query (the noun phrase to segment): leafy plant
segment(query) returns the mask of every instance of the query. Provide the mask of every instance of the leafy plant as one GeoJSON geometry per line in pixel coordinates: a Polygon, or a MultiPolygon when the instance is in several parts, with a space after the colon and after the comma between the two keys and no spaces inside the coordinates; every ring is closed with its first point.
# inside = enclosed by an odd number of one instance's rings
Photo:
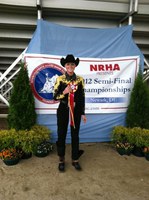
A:
{"type": "Polygon", "coordinates": [[[8,126],[10,129],[13,128],[17,130],[30,130],[31,127],[36,123],[36,119],[35,106],[34,99],[30,85],[29,77],[28,76],[28,72],[26,67],[24,63],[20,63],[20,70],[17,77],[14,82],[13,86],[12,95],[11,93],[9,104],[10,104],[8,114],[8,119],[7,117],[8,122],[8,126]]]}
{"type": "Polygon", "coordinates": [[[146,82],[143,82],[143,77],[142,72],[139,72],[135,81],[133,89],[131,93],[129,106],[128,107],[126,115],[126,121],[127,127],[131,127],[131,128],[135,127],[146,128],[144,129],[149,129],[149,89],[146,82]]]}
{"type": "Polygon", "coordinates": [[[50,141],[50,133],[51,133],[49,129],[47,127],[40,125],[34,125],[32,128],[32,129],[36,134],[40,136],[39,142],[34,150],[35,155],[36,154],[45,153],[45,154],[49,153],[52,147],[50,141]]]}
{"type": "Polygon", "coordinates": [[[133,145],[127,142],[125,143],[120,143],[120,142],[116,144],[116,148],[122,148],[126,150],[131,150],[135,147],[133,145]]]}
{"type": "Polygon", "coordinates": [[[34,125],[31,129],[31,130],[27,131],[29,130],[22,130],[18,131],[18,136],[20,143],[20,148],[26,153],[32,153],[36,152],[38,145],[39,145],[44,141],[50,140],[50,130],[44,126],[38,125],[34,125]]]}
{"type": "Polygon", "coordinates": [[[115,143],[121,143],[125,144],[123,143],[128,143],[137,147],[140,147],[149,146],[149,130],[147,129],[143,129],[139,127],[135,127],[131,128],[121,126],[118,126],[114,127],[114,128],[112,132],[112,141],[115,143]]]}
{"type": "Polygon", "coordinates": [[[114,143],[121,142],[119,143],[124,143],[128,141],[127,136],[128,128],[127,128],[123,126],[115,126],[112,132],[112,140],[114,143]]]}
{"type": "Polygon", "coordinates": [[[3,160],[18,158],[20,157],[21,153],[22,152],[18,150],[19,140],[18,141],[17,131],[15,129],[11,129],[9,130],[1,130],[0,133],[0,149],[1,147],[0,154],[0,158],[3,160]]]}
{"type": "Polygon", "coordinates": [[[129,140],[130,138],[130,129],[126,127],[122,126],[118,126],[114,127],[114,128],[112,132],[112,140],[116,149],[119,153],[121,155],[130,155],[130,154],[132,151],[134,147],[134,145],[132,142],[131,144],[129,140]]]}
{"type": "Polygon", "coordinates": [[[47,128],[43,126],[38,125],[34,125],[31,130],[20,130],[18,131],[14,129],[4,130],[0,130],[0,145],[1,151],[4,149],[14,148],[15,149],[19,149],[26,153],[32,153],[36,151],[38,145],[39,145],[44,141],[49,141],[50,139],[50,130],[47,128]]]}
{"type": "Polygon", "coordinates": [[[132,137],[132,138],[131,142],[137,147],[143,147],[144,145],[144,140],[142,130],[140,127],[136,127],[132,128],[130,133],[132,137]]]}
{"type": "Polygon", "coordinates": [[[38,145],[36,151],[35,150],[35,155],[39,157],[43,157],[49,154],[50,152],[51,150],[52,152],[53,147],[51,143],[47,141],[43,141],[42,143],[38,145]]]}
{"type": "Polygon", "coordinates": [[[0,130],[0,146],[1,150],[9,147],[10,148],[15,148],[18,146],[18,142],[17,131],[15,129],[11,129],[9,130],[0,130]]]}
{"type": "Polygon", "coordinates": [[[13,159],[20,158],[21,156],[21,151],[19,151],[15,148],[5,148],[7,149],[3,149],[0,153],[0,158],[3,160],[7,160],[10,159],[8,160],[13,159]]]}
{"type": "Polygon", "coordinates": [[[149,147],[149,130],[147,129],[143,129],[142,132],[143,132],[142,135],[143,133],[144,142],[144,146],[149,147]]]}
{"type": "Polygon", "coordinates": [[[32,130],[40,137],[41,141],[41,142],[46,140],[50,140],[51,132],[48,128],[42,125],[37,125],[37,124],[33,126],[32,126],[31,130],[32,130]]]}

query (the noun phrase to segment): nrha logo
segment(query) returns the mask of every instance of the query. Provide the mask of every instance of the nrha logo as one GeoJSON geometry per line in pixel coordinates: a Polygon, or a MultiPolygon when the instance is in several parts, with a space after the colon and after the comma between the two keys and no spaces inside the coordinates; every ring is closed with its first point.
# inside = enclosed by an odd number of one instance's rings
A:
{"type": "Polygon", "coordinates": [[[57,103],[58,102],[54,101],[53,96],[54,85],[56,81],[57,77],[65,73],[65,69],[60,66],[56,64],[50,63],[44,63],[42,64],[35,68],[36,69],[32,72],[30,80],[31,84],[31,87],[34,94],[35,98],[44,103],[49,104],[57,103]]]}

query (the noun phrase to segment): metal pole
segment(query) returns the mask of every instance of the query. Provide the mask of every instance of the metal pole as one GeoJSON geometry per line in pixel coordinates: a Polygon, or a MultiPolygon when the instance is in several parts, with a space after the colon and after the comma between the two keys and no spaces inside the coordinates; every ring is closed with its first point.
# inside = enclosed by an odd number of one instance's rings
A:
{"type": "Polygon", "coordinates": [[[8,106],[9,106],[9,102],[0,94],[0,99],[8,106]]]}
{"type": "Polygon", "coordinates": [[[137,12],[138,12],[138,0],[135,0],[134,7],[134,11],[137,12]]]}
{"type": "Polygon", "coordinates": [[[42,7],[41,0],[36,0],[37,12],[37,19],[42,19],[42,7]]]}
{"type": "Polygon", "coordinates": [[[130,0],[129,9],[129,11],[127,15],[120,20],[119,25],[121,28],[121,24],[127,19],[130,21],[127,23],[132,24],[132,16],[138,12],[138,0],[135,0],[135,3],[134,0],[130,0]]]}
{"type": "MultiPolygon", "coordinates": [[[[130,3],[129,12],[130,14],[133,10],[133,0],[130,0],[130,3]]],[[[132,15],[130,15],[128,19],[128,24],[131,25],[132,23],[132,15]]]]}
{"type": "Polygon", "coordinates": [[[19,56],[11,65],[0,77],[0,82],[8,75],[6,74],[10,74],[9,73],[16,65],[21,59],[23,54],[26,52],[27,48],[19,55],[19,56]]]}

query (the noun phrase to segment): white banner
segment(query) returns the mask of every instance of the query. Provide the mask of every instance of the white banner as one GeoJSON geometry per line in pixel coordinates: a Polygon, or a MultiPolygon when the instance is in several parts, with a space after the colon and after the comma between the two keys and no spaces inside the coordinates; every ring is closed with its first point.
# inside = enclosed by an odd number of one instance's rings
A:
{"type": "MultiPolygon", "coordinates": [[[[130,96],[139,67],[140,58],[141,57],[137,56],[130,57],[106,58],[102,59],[98,58],[80,58],[80,64],[75,68],[75,73],[83,77],[85,82],[85,105],[86,113],[119,113],[126,112],[128,105],[130,96]]],[[[31,54],[25,54],[25,61],[27,64],[31,85],[33,93],[34,93],[36,110],[38,114],[55,114],[59,103],[53,100],[53,89],[56,77],[65,73],[65,69],[60,64],[60,60],[62,56],[45,55],[31,54]]]]}

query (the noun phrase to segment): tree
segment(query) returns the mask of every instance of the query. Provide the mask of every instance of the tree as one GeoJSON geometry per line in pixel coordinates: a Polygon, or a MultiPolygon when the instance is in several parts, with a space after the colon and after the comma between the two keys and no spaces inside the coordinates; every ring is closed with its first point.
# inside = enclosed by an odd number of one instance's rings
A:
{"type": "Polygon", "coordinates": [[[29,130],[34,124],[35,126],[36,121],[35,104],[34,99],[30,85],[30,83],[27,68],[26,68],[24,63],[21,62],[20,65],[20,70],[17,77],[14,82],[13,87],[12,93],[10,97],[8,115],[7,119],[8,121],[8,126],[9,128],[13,128],[17,130],[29,130]]]}
{"type": "Polygon", "coordinates": [[[149,129],[149,89],[146,82],[143,82],[143,77],[142,72],[139,72],[135,81],[133,89],[130,97],[130,101],[126,115],[126,123],[127,127],[131,127],[131,128],[135,127],[139,127],[149,129]]]}

